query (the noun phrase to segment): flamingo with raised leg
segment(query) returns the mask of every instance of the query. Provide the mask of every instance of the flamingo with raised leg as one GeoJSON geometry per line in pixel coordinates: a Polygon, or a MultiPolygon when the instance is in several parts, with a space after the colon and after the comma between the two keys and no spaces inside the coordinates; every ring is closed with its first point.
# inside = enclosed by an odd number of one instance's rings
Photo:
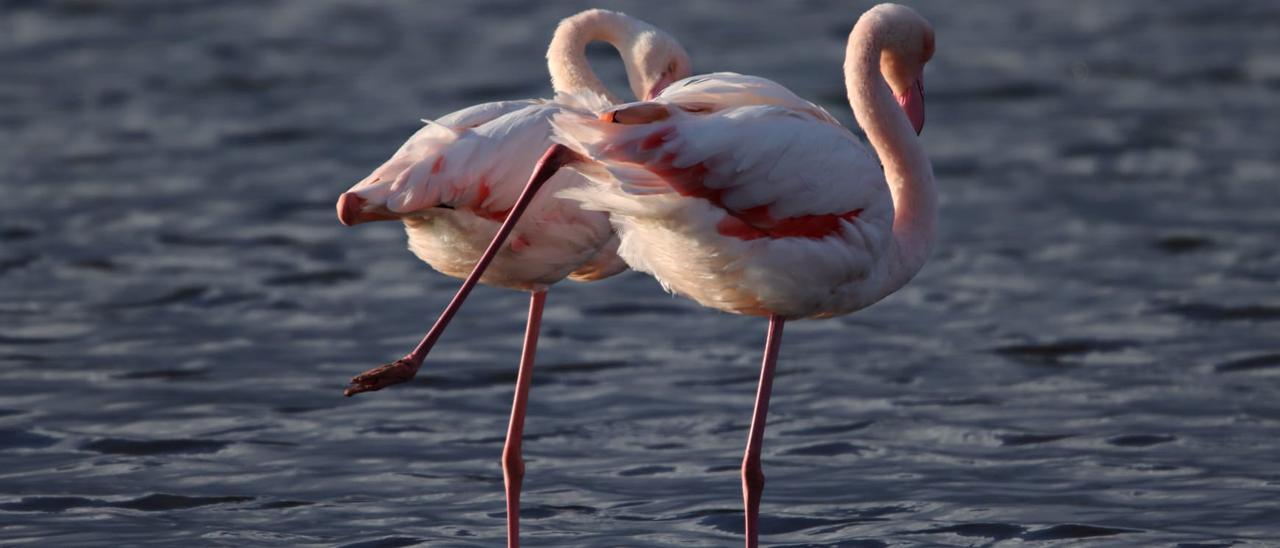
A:
{"type": "MultiPolygon", "coordinates": [[[[339,221],[348,226],[379,220],[401,220],[405,225],[411,251],[438,271],[459,278],[469,273],[477,262],[494,266],[481,277],[471,275],[420,343],[404,358],[354,377],[345,393],[349,396],[412,380],[454,313],[477,282],[532,292],[530,309],[506,442],[502,459],[506,491],[509,546],[518,546],[520,488],[524,472],[521,441],[542,312],[549,286],[567,277],[581,281],[599,280],[625,270],[625,264],[616,256],[617,241],[605,213],[583,210],[575,203],[548,195],[516,205],[523,184],[541,153],[551,144],[551,118],[559,113],[574,112],[588,116],[617,103],[586,62],[585,49],[592,40],[609,42],[621,53],[630,86],[638,98],[652,98],[669,84],[690,74],[690,61],[683,47],[666,33],[642,21],[608,10],[588,10],[563,20],[556,29],[546,57],[557,100],[502,101],[477,105],[425,123],[388,161],[341,196],[336,204],[339,221]],[[525,212],[529,217],[508,246],[486,246],[512,211],[525,212]]],[[[550,177],[549,187],[563,190],[588,183],[581,175],[567,171],[550,177]]],[[[510,232],[509,225],[500,232],[503,240],[510,232]]]]}
{"type": "MultiPolygon", "coordinates": [[[[724,73],[695,77],[673,84],[652,101],[620,106],[594,119],[576,112],[556,117],[558,143],[546,152],[521,199],[527,199],[562,167],[568,166],[588,176],[596,184],[560,191],[560,195],[580,201],[587,208],[608,212],[621,240],[619,254],[632,268],[652,274],[668,289],[717,310],[770,317],[756,399],[742,467],[746,547],[758,546],[758,515],[764,481],[761,448],[783,326],[788,319],[837,317],[870,306],[904,286],[924,266],[933,246],[937,213],[933,170],[918,136],[924,125],[923,68],[934,52],[934,34],[928,22],[911,8],[883,3],[862,15],[848,37],[844,69],[847,94],[856,118],[884,166],[847,130],[823,110],[767,79],[724,73]]],[[[520,212],[518,206],[506,222],[511,225],[520,212]]]]}

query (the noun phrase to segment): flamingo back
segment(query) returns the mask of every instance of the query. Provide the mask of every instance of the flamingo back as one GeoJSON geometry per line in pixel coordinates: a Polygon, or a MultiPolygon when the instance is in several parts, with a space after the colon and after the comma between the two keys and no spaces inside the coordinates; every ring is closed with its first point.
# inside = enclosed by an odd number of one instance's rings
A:
{"type": "Polygon", "coordinates": [[[559,195],[583,202],[585,208],[609,211],[621,239],[619,253],[633,268],[653,274],[669,289],[713,308],[745,314],[815,317],[843,314],[874,302],[872,287],[885,271],[882,258],[892,238],[893,206],[885,179],[875,159],[852,134],[805,109],[800,111],[772,105],[729,107],[709,113],[691,113],[669,104],[666,115],[650,123],[624,124],[566,114],[555,118],[556,140],[593,160],[576,168],[597,184],[565,190],[559,195]]]}
{"type": "MultiPolygon", "coordinates": [[[[721,72],[694,76],[678,81],[667,88],[658,96],[654,98],[654,102],[675,105],[688,112],[707,113],[735,107],[770,105],[782,107],[797,113],[807,114],[819,120],[838,126],[839,122],[823,108],[800,97],[785,87],[766,78],[729,72],[721,72]]],[[[627,104],[614,109],[626,109],[627,104]]]]}

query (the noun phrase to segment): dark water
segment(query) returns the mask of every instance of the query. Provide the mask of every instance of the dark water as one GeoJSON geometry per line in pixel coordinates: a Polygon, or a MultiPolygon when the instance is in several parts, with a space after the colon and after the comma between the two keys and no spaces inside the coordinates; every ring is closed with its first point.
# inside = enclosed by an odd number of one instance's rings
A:
{"type": "MultiPolygon", "coordinates": [[[[424,117],[485,100],[546,95],[542,53],[554,21],[586,5],[441,2],[0,0],[0,545],[189,545],[496,546],[504,535],[499,457],[519,348],[526,295],[482,287],[414,385],[348,400],[339,395],[349,375],[406,352],[458,285],[413,260],[396,225],[342,229],[333,217],[334,197],[391,153],[424,117]]],[[[935,259],[912,285],[874,308],[847,318],[788,326],[766,443],[765,542],[773,546],[1280,546],[1280,153],[1280,8],[1271,2],[935,2],[920,4],[938,31],[938,58],[930,65],[927,140],[942,188],[944,233],[935,259]]],[[[632,274],[594,285],[563,284],[551,293],[528,423],[525,538],[530,546],[729,546],[739,543],[738,474],[765,322],[703,310],[632,274]]],[[[850,120],[839,72],[844,36],[867,2],[795,2],[766,7],[719,2],[613,5],[665,27],[687,44],[699,70],[736,70],[775,78],[850,120]]],[[[603,71],[621,90],[620,65],[602,53],[603,71]]]]}

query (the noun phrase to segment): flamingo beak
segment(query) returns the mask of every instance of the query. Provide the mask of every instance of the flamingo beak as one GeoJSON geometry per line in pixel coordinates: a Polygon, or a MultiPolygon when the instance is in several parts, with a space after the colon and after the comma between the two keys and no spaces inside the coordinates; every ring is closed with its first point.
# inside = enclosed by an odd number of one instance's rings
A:
{"type": "Polygon", "coordinates": [[[346,226],[352,226],[366,222],[399,219],[399,217],[388,212],[383,212],[375,210],[370,210],[367,206],[368,200],[356,192],[348,191],[341,195],[336,205],[337,214],[340,222],[346,226]]]}
{"type": "Polygon", "coordinates": [[[925,117],[923,75],[916,79],[906,92],[901,95],[897,96],[897,100],[910,122],[917,135],[921,134],[924,126],[925,117]]]}

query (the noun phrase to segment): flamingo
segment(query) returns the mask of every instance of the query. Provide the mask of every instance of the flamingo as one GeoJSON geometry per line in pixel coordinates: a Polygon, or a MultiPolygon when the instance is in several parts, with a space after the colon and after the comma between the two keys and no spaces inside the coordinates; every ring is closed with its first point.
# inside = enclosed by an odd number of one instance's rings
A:
{"type": "MultiPolygon", "coordinates": [[[[631,268],[654,275],[667,289],[713,309],[770,318],[754,408],[741,470],[747,548],[758,546],[758,516],[764,481],[760,453],[784,323],[792,319],[825,318],[848,314],[871,305],[900,289],[924,266],[934,244],[937,210],[932,166],[918,137],[924,125],[923,69],[935,50],[932,26],[912,8],[883,3],[862,14],[848,37],[844,70],[847,95],[856,118],[883,165],[852,134],[825,111],[770,80],[730,73],[718,73],[677,81],[652,100],[616,107],[595,118],[574,111],[556,115],[556,143],[544,154],[521,199],[527,199],[565,165],[589,177],[593,184],[560,191],[558,195],[581,202],[585,208],[608,212],[620,239],[619,254],[631,268]]],[[[521,212],[519,204],[505,223],[512,225],[521,212]]]]}
{"type": "MultiPolygon", "coordinates": [[[[541,318],[548,287],[565,278],[591,282],[626,270],[616,253],[618,242],[605,213],[581,209],[572,202],[551,197],[515,205],[521,186],[541,152],[550,144],[552,116],[564,112],[593,113],[618,102],[590,69],[584,53],[589,41],[607,41],[621,53],[631,89],[639,100],[653,97],[669,84],[690,74],[690,60],[683,47],[668,34],[647,23],[616,12],[594,9],[566,18],[558,25],[548,50],[548,67],[557,98],[492,102],[467,108],[426,123],[385,163],[340,196],[336,206],[339,219],[346,226],[381,220],[401,220],[405,225],[411,252],[438,271],[458,278],[467,274],[480,256],[494,265],[483,277],[470,276],[422,341],[406,357],[354,377],[344,394],[349,396],[412,380],[449,321],[476,282],[531,292],[531,301],[509,427],[502,458],[506,495],[509,546],[518,546],[519,497],[524,470],[521,439],[541,318]],[[526,211],[531,219],[516,233],[510,246],[486,246],[511,210],[526,211]]],[[[567,171],[549,178],[551,188],[566,189],[587,183],[581,175],[567,171]]]]}

